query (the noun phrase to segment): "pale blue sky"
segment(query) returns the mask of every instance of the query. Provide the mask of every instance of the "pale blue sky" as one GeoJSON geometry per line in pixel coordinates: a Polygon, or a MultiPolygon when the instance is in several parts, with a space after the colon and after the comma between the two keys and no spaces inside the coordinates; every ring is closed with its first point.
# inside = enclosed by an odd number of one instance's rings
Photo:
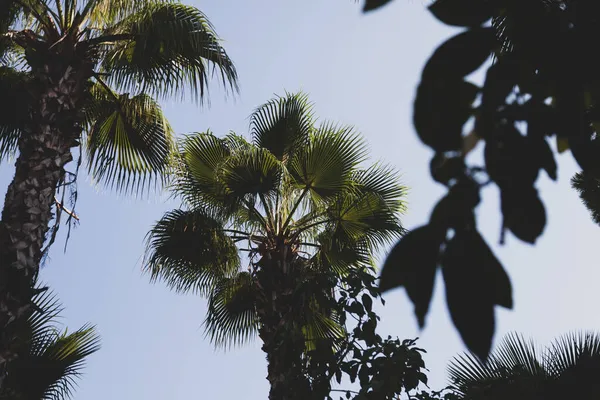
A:
{"type": "MultiPolygon", "coordinates": [[[[409,229],[425,221],[434,202],[443,194],[443,188],[433,183],[427,170],[431,152],[417,141],[411,122],[412,100],[421,69],[434,47],[452,32],[427,13],[425,0],[396,0],[383,10],[364,16],[353,0],[195,0],[190,3],[201,8],[215,25],[239,71],[242,93],[235,99],[228,98],[213,84],[210,108],[198,108],[188,103],[166,103],[165,110],[178,133],[211,129],[219,135],[231,130],[245,134],[251,110],[276,94],[301,89],[309,93],[319,117],[354,125],[368,138],[374,157],[391,162],[403,172],[404,183],[410,186],[409,211],[403,221],[409,229]]],[[[258,342],[228,352],[216,351],[203,337],[204,301],[193,296],[176,295],[160,284],[151,285],[140,270],[144,235],[153,222],[174,205],[157,196],[148,201],[124,199],[107,190],[92,188],[82,175],[78,210],[82,224],[73,232],[67,254],[62,253],[62,242],[57,241],[41,277],[57,292],[66,307],[63,321],[73,328],[89,321],[98,325],[104,348],[91,358],[75,398],[83,400],[233,399],[260,400],[267,398],[266,364],[258,342]]],[[[505,265],[513,281],[516,312],[497,311],[498,326],[497,336],[514,329],[545,342],[557,335],[573,329],[600,329],[600,317],[594,311],[600,297],[595,285],[600,277],[595,249],[600,242],[600,229],[593,225],[575,193],[569,189],[569,177],[577,170],[569,154],[559,157],[559,183],[552,183],[544,174],[538,184],[548,211],[548,228],[535,247],[524,245],[509,235],[506,247],[498,248],[499,212],[496,188],[485,190],[484,204],[478,210],[480,228],[505,265]]],[[[438,388],[446,384],[445,368],[449,359],[464,349],[446,311],[443,289],[438,280],[426,330],[419,334],[403,289],[386,295],[387,306],[381,310],[383,332],[406,338],[420,336],[419,346],[426,348],[432,386],[438,388]]],[[[5,162],[0,170],[0,187],[4,190],[14,170],[5,162]]]]}

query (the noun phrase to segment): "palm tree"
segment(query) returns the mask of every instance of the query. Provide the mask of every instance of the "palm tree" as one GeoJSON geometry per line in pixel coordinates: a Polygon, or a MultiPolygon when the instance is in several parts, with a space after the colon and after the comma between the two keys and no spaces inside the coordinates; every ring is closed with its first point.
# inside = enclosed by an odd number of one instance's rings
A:
{"type": "Polygon", "coordinates": [[[591,174],[582,171],[573,176],[571,180],[571,185],[578,193],[583,203],[590,213],[593,221],[597,224],[600,224],[600,180],[591,174]]]}
{"type": "Polygon", "coordinates": [[[0,114],[0,156],[5,157],[18,151],[15,176],[7,191],[0,226],[0,325],[3,331],[0,337],[0,375],[6,363],[14,358],[12,323],[30,313],[33,289],[54,209],[57,224],[65,207],[56,197],[56,192],[74,184],[82,153],[86,157],[91,177],[124,191],[140,191],[159,181],[169,163],[172,147],[172,130],[155,99],[188,92],[199,101],[205,97],[209,75],[217,71],[224,85],[237,89],[236,71],[207,18],[197,9],[174,1],[150,0],[87,0],[80,4],[75,0],[3,0],[0,9],[0,42],[4,50],[0,59],[0,94],[4,100],[0,114]],[[79,148],[75,172],[67,172],[64,167],[72,161],[74,148],[79,148]]]}
{"type": "Polygon", "coordinates": [[[45,292],[34,296],[35,311],[19,326],[19,341],[16,348],[19,357],[8,365],[6,378],[0,390],[0,399],[23,400],[56,400],[70,398],[77,380],[80,376],[87,357],[99,349],[99,338],[93,326],[87,325],[69,334],[67,330],[62,331],[55,321],[62,309],[52,294],[45,292]]]}
{"type": "Polygon", "coordinates": [[[365,169],[360,164],[368,158],[365,143],[353,129],[328,123],[315,124],[311,105],[304,94],[290,94],[274,99],[257,108],[250,117],[251,141],[234,134],[219,138],[208,132],[188,136],[182,141],[172,191],[182,199],[184,207],[165,214],[149,233],[145,265],[153,280],[162,280],[175,291],[196,293],[208,297],[208,310],[205,322],[207,334],[216,345],[230,345],[240,343],[258,334],[267,357],[271,399],[311,399],[311,382],[306,375],[307,352],[319,344],[335,345],[336,340],[344,337],[343,325],[331,306],[341,279],[347,272],[371,266],[373,254],[380,246],[404,232],[398,219],[403,207],[404,191],[393,168],[378,164],[365,169]]]}
{"type": "Polygon", "coordinates": [[[460,399],[477,400],[481,399],[490,400],[500,399],[547,400],[572,398],[585,399],[594,399],[600,397],[600,382],[598,378],[600,371],[600,337],[597,333],[568,334],[558,339],[551,345],[539,350],[532,341],[525,340],[521,335],[513,334],[507,335],[495,351],[491,354],[487,363],[483,363],[475,356],[468,354],[454,358],[449,367],[449,373],[453,388],[460,399]]]}

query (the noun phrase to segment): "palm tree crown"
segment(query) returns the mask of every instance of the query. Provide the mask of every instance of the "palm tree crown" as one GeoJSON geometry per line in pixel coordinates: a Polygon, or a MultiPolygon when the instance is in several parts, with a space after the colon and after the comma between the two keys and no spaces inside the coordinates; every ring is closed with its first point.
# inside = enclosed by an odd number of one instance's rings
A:
{"type": "Polygon", "coordinates": [[[478,400],[510,399],[539,400],[572,398],[589,399],[597,398],[600,393],[600,384],[597,379],[600,368],[600,336],[592,332],[566,335],[555,340],[550,346],[539,348],[530,340],[525,340],[521,335],[513,334],[507,335],[495,351],[494,350],[485,364],[476,357],[468,354],[455,358],[449,367],[449,373],[453,388],[461,399],[478,400]]]}
{"type": "Polygon", "coordinates": [[[160,177],[168,164],[172,140],[172,130],[156,101],[162,97],[189,92],[197,100],[204,100],[210,74],[217,70],[224,84],[237,88],[237,73],[206,16],[196,8],[173,1],[153,0],[88,0],[80,6],[76,0],[9,0],[18,11],[1,39],[5,52],[0,68],[0,85],[2,95],[13,100],[0,113],[0,155],[4,156],[16,150],[20,137],[28,132],[29,115],[37,99],[22,93],[41,75],[51,75],[53,65],[63,76],[66,85],[73,70],[85,84],[79,90],[85,93],[78,122],[87,133],[84,143],[90,171],[95,179],[105,181],[121,189],[134,189],[150,178],[160,177]]]}
{"type": "Polygon", "coordinates": [[[297,356],[314,346],[314,340],[325,338],[334,339],[343,335],[343,328],[329,306],[340,277],[353,268],[370,268],[377,247],[403,233],[398,216],[403,209],[404,191],[393,168],[378,164],[363,169],[362,164],[367,158],[366,144],[353,129],[328,123],[315,124],[311,105],[304,94],[289,94],[270,101],[257,108],[250,117],[251,141],[232,133],[220,139],[209,132],[188,136],[181,143],[173,187],[174,193],[182,198],[185,208],[168,212],[149,233],[146,266],[153,279],[160,279],[176,290],[196,292],[209,297],[209,307],[205,325],[212,340],[219,345],[237,344],[258,331],[271,368],[275,362],[274,342],[288,346],[297,338],[297,356]],[[282,329],[288,333],[286,339],[278,336],[282,329]]]}

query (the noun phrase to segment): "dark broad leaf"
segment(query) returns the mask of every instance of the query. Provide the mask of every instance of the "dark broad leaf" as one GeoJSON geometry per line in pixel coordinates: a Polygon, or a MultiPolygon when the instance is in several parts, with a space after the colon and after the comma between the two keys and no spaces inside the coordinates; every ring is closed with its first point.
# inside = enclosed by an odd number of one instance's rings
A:
{"type": "Polygon", "coordinates": [[[476,230],[461,232],[461,239],[465,241],[465,248],[470,249],[469,258],[469,262],[475,265],[479,265],[486,277],[492,297],[493,303],[509,309],[513,308],[512,289],[510,279],[500,262],[493,253],[484,239],[476,230]]]}
{"type": "Polygon", "coordinates": [[[536,240],[543,232],[546,222],[546,214],[544,206],[539,197],[536,189],[532,187],[515,187],[501,190],[501,207],[504,220],[504,224],[517,238],[530,244],[534,244],[536,240]]]}
{"type": "Polygon", "coordinates": [[[465,178],[457,183],[450,189],[449,193],[440,200],[435,206],[430,218],[430,223],[437,226],[442,226],[447,228],[462,229],[475,228],[475,218],[473,210],[480,202],[479,188],[474,181],[465,178]]]}
{"type": "Polygon", "coordinates": [[[437,153],[432,159],[430,163],[430,173],[433,179],[437,182],[447,185],[452,179],[456,179],[464,174],[465,170],[465,165],[463,157],[447,157],[443,154],[437,153]]]}
{"type": "Polygon", "coordinates": [[[379,8],[385,5],[391,1],[392,0],[366,0],[365,4],[363,8],[363,12],[366,12],[374,10],[379,8]]]}
{"type": "Polygon", "coordinates": [[[339,384],[341,383],[342,375],[342,371],[339,369],[335,371],[335,375],[337,383],[339,384]]]}
{"type": "Polygon", "coordinates": [[[471,247],[472,237],[465,231],[458,231],[447,245],[442,260],[442,269],[445,285],[447,303],[453,323],[458,330],[465,345],[475,354],[483,360],[487,358],[490,350],[495,327],[495,322],[493,298],[488,274],[485,268],[472,257],[474,253],[471,247]]]}
{"type": "Polygon", "coordinates": [[[366,293],[362,295],[362,301],[363,305],[367,312],[371,312],[372,310],[373,301],[371,297],[367,294],[366,293]]]}
{"type": "Polygon", "coordinates": [[[541,168],[545,170],[550,178],[555,181],[557,180],[557,165],[554,156],[554,154],[547,141],[543,138],[538,139],[530,138],[531,148],[531,156],[536,157],[541,168]]]}
{"type": "Polygon", "coordinates": [[[477,119],[475,129],[479,137],[486,138],[491,134],[497,118],[499,107],[505,106],[506,99],[513,90],[519,79],[519,69],[521,66],[507,58],[502,58],[488,69],[484,85],[482,91],[480,110],[480,114],[477,119]]]}
{"type": "Polygon", "coordinates": [[[493,28],[476,28],[461,33],[449,39],[438,47],[428,61],[422,73],[422,80],[450,78],[451,79],[463,78],[476,70],[489,58],[497,43],[493,28]]]}
{"type": "Polygon", "coordinates": [[[418,87],[414,105],[413,123],[421,141],[428,146],[432,148],[437,152],[456,151],[462,149],[462,134],[463,126],[473,113],[472,106],[479,91],[477,86],[464,80],[424,79],[418,87]]]}
{"type": "Polygon", "coordinates": [[[364,364],[363,364],[360,369],[358,373],[358,374],[360,385],[364,387],[364,386],[368,385],[370,378],[370,372],[368,367],[364,364]]]}
{"type": "Polygon", "coordinates": [[[435,17],[442,22],[448,25],[470,27],[478,26],[492,17],[493,8],[488,0],[438,0],[428,7],[435,17]]]}
{"type": "Polygon", "coordinates": [[[490,178],[497,183],[500,187],[525,186],[532,185],[538,177],[540,166],[539,160],[532,156],[531,151],[531,141],[525,137],[512,125],[502,125],[496,129],[493,136],[486,141],[484,152],[484,156],[487,172],[490,178]]]}
{"type": "Polygon", "coordinates": [[[432,225],[425,225],[410,232],[401,239],[393,248],[386,259],[381,273],[380,290],[385,291],[402,286],[406,288],[407,293],[414,306],[414,310],[419,326],[423,328],[433,291],[436,270],[441,244],[445,238],[445,229],[432,225]]]}

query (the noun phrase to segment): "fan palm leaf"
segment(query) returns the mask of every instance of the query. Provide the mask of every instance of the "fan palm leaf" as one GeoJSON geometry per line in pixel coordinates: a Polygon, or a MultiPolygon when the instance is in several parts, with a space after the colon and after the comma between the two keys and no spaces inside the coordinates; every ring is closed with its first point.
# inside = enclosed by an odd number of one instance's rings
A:
{"type": "Polygon", "coordinates": [[[87,325],[71,333],[65,330],[60,330],[55,321],[62,309],[53,294],[45,292],[34,299],[37,306],[36,310],[29,318],[23,328],[20,343],[19,358],[9,364],[7,377],[0,391],[0,397],[4,398],[52,400],[65,399],[72,397],[77,381],[81,374],[87,358],[99,349],[99,338],[93,326],[87,325]]]}

